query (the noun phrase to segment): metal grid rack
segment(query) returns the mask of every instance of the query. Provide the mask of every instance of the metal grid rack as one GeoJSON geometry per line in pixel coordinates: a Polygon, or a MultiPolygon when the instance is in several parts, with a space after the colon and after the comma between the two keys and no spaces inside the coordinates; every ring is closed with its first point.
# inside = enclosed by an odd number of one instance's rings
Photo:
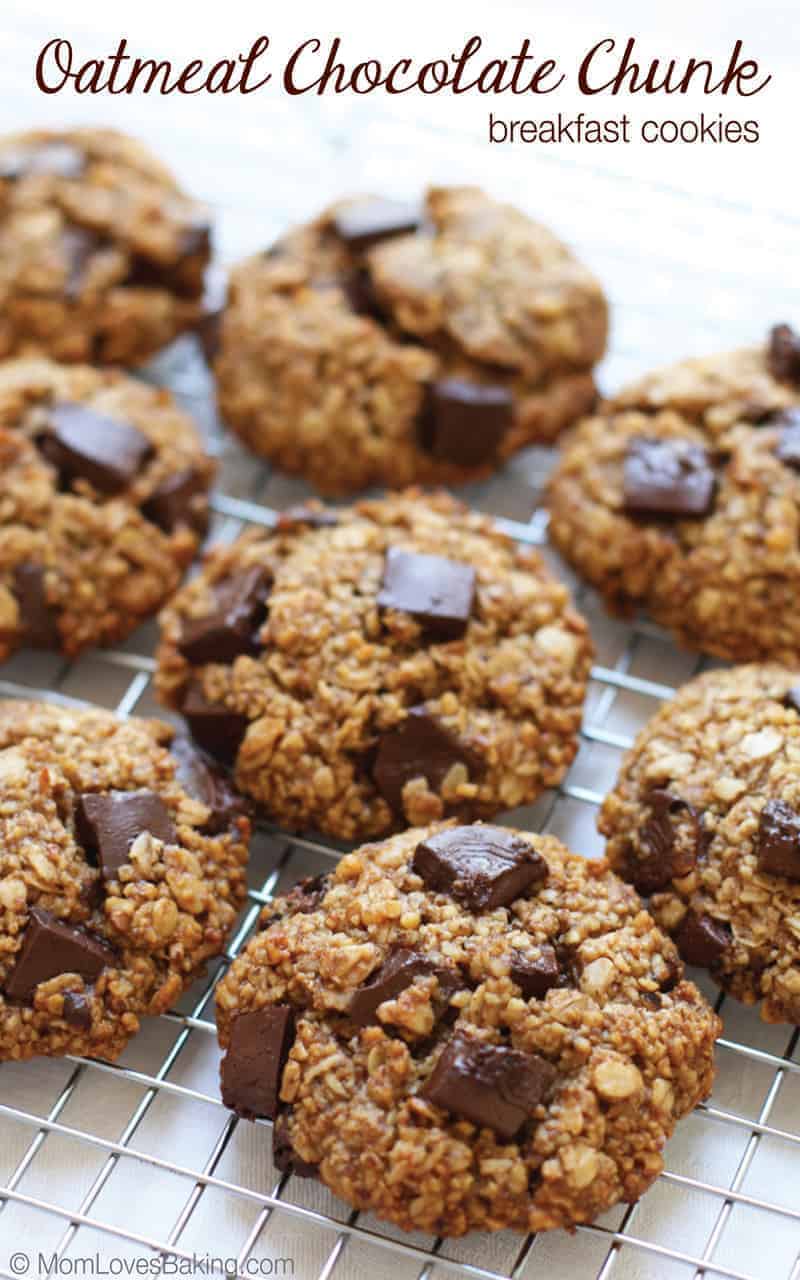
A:
{"type": "MultiPolygon", "coordinates": [[[[797,1029],[764,1027],[754,1015],[698,979],[725,1019],[714,1098],[685,1120],[667,1150],[665,1172],[639,1205],[619,1207],[572,1237],[560,1232],[525,1238],[508,1232],[449,1241],[404,1235],[368,1216],[352,1213],[318,1184],[280,1176],[272,1169],[267,1122],[249,1126],[226,1113],[218,1099],[212,991],[220,973],[246,943],[264,902],[300,876],[321,870],[339,851],[322,843],[261,828],[254,843],[249,900],[223,958],[170,1014],[148,1023],[117,1064],[75,1060],[3,1065],[0,1110],[0,1276],[15,1276],[9,1259],[15,1248],[35,1246],[66,1261],[92,1252],[191,1262],[195,1254],[233,1258],[236,1275],[294,1274],[304,1280],[359,1280],[363,1276],[434,1280],[457,1274],[475,1280],[527,1280],[548,1270],[554,1279],[653,1280],[718,1274],[737,1280],[800,1280],[800,1202],[793,1193],[800,1167],[800,1058],[797,1029]],[[295,1265],[280,1271],[281,1250],[295,1265]]],[[[617,323],[612,356],[604,371],[608,386],[658,361],[754,338],[794,300],[784,276],[799,226],[791,216],[759,214],[664,187],[648,187],[546,156],[537,172],[547,180],[525,202],[558,227],[611,285],[617,323]],[[674,280],[678,270],[698,301],[689,315],[674,280]],[[597,224],[587,216],[586,184],[607,218],[597,224]]],[[[601,853],[593,815],[632,736],[664,698],[705,664],[675,650],[665,635],[642,619],[630,627],[607,620],[592,595],[573,585],[598,647],[578,756],[563,786],[510,819],[529,830],[549,830],[589,857],[601,853]]],[[[401,189],[411,167],[417,175],[438,172],[444,144],[453,173],[479,177],[479,148],[458,133],[376,116],[381,146],[372,156],[367,183],[343,140],[349,122],[326,126],[321,115],[309,118],[305,140],[276,118],[272,148],[284,180],[263,221],[244,178],[227,205],[242,216],[223,247],[223,257],[237,257],[340,188],[401,189]]],[[[0,672],[0,696],[100,703],[122,714],[158,712],[151,689],[154,628],[148,626],[119,649],[93,653],[71,665],[43,655],[17,657],[0,672]]],[[[171,386],[208,429],[222,464],[213,539],[231,539],[249,524],[272,524],[276,509],[304,495],[301,487],[249,459],[215,427],[207,377],[192,342],[182,342],[148,375],[171,386]]],[[[534,449],[490,483],[469,489],[466,499],[498,516],[506,531],[522,542],[545,545],[547,519],[536,503],[551,456],[534,449]]],[[[207,169],[193,187],[210,191],[213,163],[227,176],[258,148],[209,129],[207,169]]],[[[520,176],[517,157],[495,162],[491,180],[499,193],[514,196],[520,176]]],[[[176,154],[188,139],[175,133],[170,142],[176,154]]]]}

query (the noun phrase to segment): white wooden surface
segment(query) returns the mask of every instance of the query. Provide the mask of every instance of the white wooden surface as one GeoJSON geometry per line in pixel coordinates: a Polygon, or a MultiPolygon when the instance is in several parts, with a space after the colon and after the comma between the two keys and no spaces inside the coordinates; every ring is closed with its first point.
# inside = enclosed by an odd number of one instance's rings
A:
{"type": "MultiPolygon", "coordinates": [[[[797,169],[792,74],[797,65],[793,7],[780,1],[661,5],[658,13],[616,0],[599,16],[586,0],[549,12],[543,6],[498,0],[492,6],[407,3],[395,11],[353,3],[296,5],[291,14],[237,0],[214,9],[148,0],[122,6],[31,0],[23,9],[5,4],[1,129],[77,121],[120,126],[144,137],[215,210],[220,265],[268,243],[291,220],[302,218],[344,190],[375,189],[404,195],[432,182],[479,181],[557,227],[603,278],[614,306],[613,343],[601,375],[609,388],[656,362],[761,338],[771,322],[800,316],[797,285],[797,169]],[[50,36],[67,35],[84,56],[103,56],[124,33],[141,56],[217,57],[243,49],[263,30],[283,56],[308,35],[342,34],[348,56],[433,56],[479,31],[493,51],[512,50],[524,33],[567,62],[603,35],[635,35],[652,54],[722,55],[739,35],[776,77],[768,92],[744,109],[723,103],[728,114],[759,116],[764,138],[757,148],[500,148],[485,144],[486,101],[288,98],[268,90],[252,99],[42,97],[33,86],[32,63],[50,36]]],[[[11,1274],[11,1255],[27,1249],[36,1275],[38,1254],[61,1250],[65,1269],[87,1257],[110,1274],[137,1259],[159,1258],[152,1246],[238,1259],[242,1273],[347,1279],[452,1275],[661,1280],[694,1276],[700,1259],[715,1273],[763,1279],[800,1276],[800,1058],[792,1028],[765,1028],[755,1015],[726,1000],[719,1080],[711,1104],[684,1123],[667,1151],[667,1173],[637,1207],[610,1212],[595,1228],[528,1241],[510,1232],[444,1243],[399,1235],[363,1216],[348,1235],[349,1210],[313,1182],[279,1183],[271,1166],[268,1125],[234,1124],[218,1104],[216,1049],[208,980],[186,997],[176,1017],[150,1022],[116,1067],[59,1061],[0,1066],[0,1274],[11,1274]],[[387,1250],[376,1238],[399,1240],[401,1252],[387,1250]],[[275,1192],[296,1214],[265,1201],[275,1192]]],[[[552,831],[589,857],[600,853],[592,803],[611,784],[622,746],[655,708],[661,687],[678,685],[700,667],[646,624],[633,629],[608,621],[591,595],[579,593],[598,644],[598,665],[587,707],[585,742],[564,788],[514,820],[552,831]]],[[[223,461],[213,537],[230,538],[261,508],[237,507],[234,500],[280,507],[304,493],[303,484],[271,473],[222,436],[214,416],[212,388],[188,339],[156,362],[147,375],[174,387],[198,416],[223,461]]],[[[38,690],[130,711],[156,711],[149,684],[154,628],[146,627],[119,653],[89,655],[71,666],[44,655],[18,657],[0,671],[0,694],[38,690]]],[[[493,480],[468,490],[470,501],[516,522],[526,539],[540,537],[536,498],[552,458],[532,449],[493,480]]],[[[262,894],[330,864],[330,853],[260,834],[250,872],[254,895],[237,946],[262,894]]],[[[497,107],[504,114],[540,116],[578,107],[569,96],[497,107]]],[[[664,114],[694,115],[703,105],[692,97],[664,107],[664,114]]]]}

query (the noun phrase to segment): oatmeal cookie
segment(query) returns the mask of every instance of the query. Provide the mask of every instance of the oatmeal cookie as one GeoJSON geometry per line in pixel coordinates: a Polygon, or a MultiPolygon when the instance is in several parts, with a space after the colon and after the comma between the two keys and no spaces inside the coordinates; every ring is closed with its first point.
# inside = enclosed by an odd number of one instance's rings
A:
{"type": "Polygon", "coordinates": [[[207,493],[214,471],[192,422],[174,404],[170,395],[116,371],[62,365],[32,356],[0,364],[0,661],[21,645],[61,650],[72,656],[88,646],[118,641],[156,611],[177,585],[205,532],[208,510],[207,493]]]}
{"type": "Polygon", "coordinates": [[[174,731],[158,721],[119,720],[106,711],[68,711],[47,704],[0,702],[0,1059],[23,1059],[38,1055],[85,1054],[113,1060],[139,1028],[139,1016],[164,1012],[203,971],[207,960],[220,953],[246,895],[245,869],[250,825],[242,803],[220,772],[185,744],[168,751],[174,731]]]}
{"type": "Polygon", "coordinates": [[[137,141],[110,130],[76,129],[61,132],[39,131],[6,136],[0,140],[0,357],[36,353],[67,361],[136,365],[199,321],[204,271],[210,254],[208,211],[183,194],[168,171],[137,141]]]}
{"type": "Polygon", "coordinates": [[[344,856],[332,874],[302,885],[264,910],[262,927],[217,988],[223,1101],[242,1115],[273,1118],[274,1161],[280,1169],[317,1177],[357,1209],[373,1211],[403,1227],[443,1235],[507,1228],[536,1231],[589,1221],[617,1202],[637,1200],[663,1168],[662,1149],[676,1122],[710,1092],[719,1021],[689,981],[673,944],[657,927],[634,891],[599,863],[570,854],[556,839],[502,828],[440,824],[398,835],[344,856]]]}
{"type": "Polygon", "coordinates": [[[607,852],[612,866],[650,898],[650,908],[658,923],[673,935],[687,962],[707,968],[721,987],[748,1004],[760,1003],[764,1021],[800,1023],[800,672],[797,667],[755,664],[706,674],[690,682],[647,725],[624,760],[616,786],[603,803],[598,826],[608,839],[607,852]]]}
{"type": "Polygon", "coordinates": [[[550,232],[520,212],[471,188],[431,189],[421,209],[366,197],[342,202],[234,270],[215,364],[222,414],[250,448],[306,478],[324,494],[347,493],[375,484],[401,487],[413,482],[457,483],[487,472],[527,443],[552,440],[564,425],[590,409],[595,396],[592,367],[603,354],[607,333],[607,306],[597,281],[550,232]]]}
{"type": "Polygon", "coordinates": [[[610,610],[625,615],[642,606],[684,644],[731,660],[760,659],[792,661],[800,649],[800,618],[796,606],[800,585],[800,335],[780,324],[763,347],[687,362],[654,374],[609,401],[570,436],[549,487],[550,533],[556,547],[602,594],[610,610]]]}
{"type": "Polygon", "coordinates": [[[213,550],[203,571],[163,611],[157,686],[166,703],[182,712],[200,745],[234,767],[237,785],[287,829],[315,829],[346,840],[382,834],[400,824],[421,824],[447,816],[482,817],[532,801],[542,789],[557,784],[574,758],[591,653],[587,625],[571,608],[566,587],[552,578],[537,553],[518,549],[484,516],[473,514],[445,493],[424,497],[416,490],[335,510],[314,506],[286,512],[273,532],[252,531],[234,545],[213,550]]]}

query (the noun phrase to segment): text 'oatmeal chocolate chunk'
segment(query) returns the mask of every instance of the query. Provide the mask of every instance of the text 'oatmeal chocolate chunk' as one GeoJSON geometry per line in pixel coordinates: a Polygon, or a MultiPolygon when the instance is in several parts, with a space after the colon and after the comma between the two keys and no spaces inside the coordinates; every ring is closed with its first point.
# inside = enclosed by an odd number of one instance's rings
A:
{"type": "Polygon", "coordinates": [[[282,1074],[294,1036],[294,1012],[286,1005],[271,1005],[238,1016],[233,1023],[229,1046],[220,1068],[222,1098],[225,1105],[245,1118],[265,1117],[273,1120],[277,1112],[282,1074]]]}
{"type": "Polygon", "coordinates": [[[444,1048],[423,1091],[425,1097],[436,1105],[463,1117],[477,1125],[492,1129],[504,1140],[512,1140],[544,1098],[557,1076],[556,1068],[544,1058],[509,1048],[478,1042],[461,1033],[456,1033],[444,1048]]]}
{"type": "Polygon", "coordinates": [[[508,905],[532,886],[544,883],[548,872],[546,861],[530,844],[512,832],[498,827],[477,825],[470,827],[449,828],[428,837],[416,847],[411,868],[421,877],[428,888],[448,894],[473,910],[482,911],[508,905]]]}
{"type": "Polygon", "coordinates": [[[710,462],[710,455],[703,447],[680,440],[661,440],[633,436],[629,442],[624,463],[624,503],[626,511],[632,514],[676,516],[698,516],[708,514],[711,509],[716,485],[716,478],[710,462]]]}

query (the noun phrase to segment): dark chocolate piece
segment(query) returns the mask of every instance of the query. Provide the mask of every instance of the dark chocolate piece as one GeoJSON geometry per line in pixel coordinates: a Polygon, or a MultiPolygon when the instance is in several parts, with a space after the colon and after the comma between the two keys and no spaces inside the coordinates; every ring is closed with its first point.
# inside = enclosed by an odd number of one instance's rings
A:
{"type": "Polygon", "coordinates": [[[256,655],[261,647],[256,634],[266,616],[266,604],[272,581],[271,574],[264,567],[252,566],[213,586],[215,604],[212,612],[204,616],[185,620],[178,646],[179,651],[190,663],[231,662],[241,654],[256,655]]]}
{"type": "Polygon", "coordinates": [[[45,175],[68,179],[78,178],[84,171],[86,166],[86,156],[83,151],[67,142],[53,141],[38,145],[34,144],[6,149],[0,155],[0,178],[13,181],[32,175],[45,175]]]}
{"type": "Polygon", "coordinates": [[[58,469],[63,483],[67,484],[77,479],[87,480],[98,492],[112,495],[124,490],[136,476],[154,449],[145,435],[132,425],[99,413],[81,403],[62,402],[54,405],[49,412],[49,427],[39,440],[39,448],[48,461],[58,469]]]}
{"type": "Polygon", "coordinates": [[[273,1141],[272,1155],[275,1168],[281,1173],[307,1178],[314,1178],[319,1176],[318,1166],[304,1160],[297,1154],[292,1145],[289,1133],[288,1115],[285,1111],[281,1111],[273,1123],[272,1137],[273,1141]]]}
{"type": "Polygon", "coordinates": [[[285,902],[290,914],[308,914],[318,909],[326,894],[330,878],[324,874],[313,877],[305,877],[285,895],[285,902]]]}
{"type": "Polygon", "coordinates": [[[682,957],[687,963],[701,967],[710,968],[717,964],[730,944],[731,937],[730,928],[726,923],[715,920],[706,914],[689,910],[676,933],[674,939],[682,957]]]}
{"type": "Polygon", "coordinates": [[[63,999],[62,1016],[69,1025],[81,1031],[89,1031],[91,1027],[91,1003],[85,994],[78,992],[65,992],[63,999]]]}
{"type": "Polygon", "coordinates": [[[667,440],[632,437],[628,443],[624,464],[624,504],[627,512],[640,515],[697,516],[708,514],[712,507],[716,485],[716,478],[708,451],[700,446],[684,440],[667,440]]]}
{"type": "Polygon", "coordinates": [[[800,712],[800,685],[791,688],[787,691],[782,700],[784,706],[790,709],[800,712]]]}
{"type": "Polygon", "coordinates": [[[77,974],[90,981],[96,980],[104,968],[117,964],[117,958],[112,948],[100,939],[83,928],[65,923],[40,908],[34,907],[31,912],[14,968],[5,985],[5,993],[12,1000],[29,1001],[38,985],[62,974],[77,974]]]}
{"type": "Polygon", "coordinates": [[[128,863],[131,844],[144,830],[165,843],[175,843],[176,834],[169,812],[161,798],[155,793],[143,790],[129,792],[113,790],[107,793],[84,793],[79,796],[75,811],[76,835],[93,864],[99,865],[106,879],[116,878],[120,868],[128,863]]]}
{"type": "Polygon", "coordinates": [[[279,532],[303,525],[316,529],[336,526],[339,522],[338,512],[330,508],[300,504],[290,507],[279,514],[276,527],[279,532]]]}
{"type": "Polygon", "coordinates": [[[70,302],[76,302],[79,298],[85,282],[88,263],[93,254],[104,246],[105,242],[94,232],[80,226],[68,226],[61,232],[61,246],[66,262],[66,275],[64,289],[66,299],[70,302]]]}
{"type": "Polygon", "coordinates": [[[237,1016],[232,1024],[229,1045],[220,1069],[222,1100],[226,1106],[245,1118],[266,1117],[274,1120],[277,1111],[282,1073],[294,1038],[294,1012],[287,1005],[268,1005],[263,1008],[237,1016]]]}
{"type": "Polygon", "coordinates": [[[155,288],[165,290],[185,298],[197,298],[203,291],[205,268],[210,255],[210,226],[203,221],[194,225],[185,227],[180,234],[177,257],[167,261],[149,257],[141,253],[132,253],[125,284],[138,288],[155,288]]]}
{"type": "Polygon", "coordinates": [[[26,644],[37,649],[60,649],[61,639],[57,623],[57,611],[48,603],[45,585],[45,570],[43,566],[32,563],[21,563],[14,569],[13,590],[17,601],[20,625],[26,644]]]}
{"type": "Polygon", "coordinates": [[[513,396],[504,386],[480,384],[457,378],[449,378],[427,385],[418,424],[420,446],[434,457],[465,467],[477,467],[494,459],[513,418],[513,396]]]}
{"type": "Polygon", "coordinates": [[[481,758],[422,706],[411,707],[406,718],[395,728],[386,732],[379,740],[372,770],[373,779],[380,793],[397,814],[403,813],[402,791],[407,782],[415,778],[424,777],[432,790],[437,791],[454,764],[463,763],[474,777],[483,767],[481,758]]]}
{"type": "Polygon", "coordinates": [[[778,324],[771,329],[768,340],[767,359],[768,368],[776,379],[800,384],[800,335],[788,324],[778,324]]]}
{"type": "Polygon", "coordinates": [[[474,911],[490,910],[510,904],[532,886],[539,886],[546,880],[548,872],[546,861],[529,842],[508,829],[479,824],[442,830],[422,841],[416,848],[411,867],[431,890],[448,894],[474,911]]]}
{"type": "Polygon", "coordinates": [[[511,1141],[539,1106],[557,1077],[556,1067],[539,1055],[479,1042],[458,1031],[446,1045],[422,1091],[424,1096],[438,1107],[465,1118],[478,1126],[493,1129],[502,1140],[511,1141]]]}
{"type": "Polygon", "coordinates": [[[540,955],[534,958],[515,952],[512,958],[510,973],[511,979],[520,987],[524,999],[543,999],[549,990],[560,985],[562,976],[556,953],[553,947],[545,943],[540,949],[540,955]]]}
{"type": "Polygon", "coordinates": [[[219,353],[221,342],[221,333],[224,308],[204,312],[197,325],[196,331],[198,339],[206,361],[210,365],[219,353]]]}
{"type": "Polygon", "coordinates": [[[334,214],[333,225],[335,232],[352,251],[361,252],[386,239],[416,231],[420,226],[421,214],[418,206],[396,201],[373,198],[365,198],[345,205],[334,214]]]}
{"type": "Polygon", "coordinates": [[[762,809],[756,843],[759,870],[768,874],[783,876],[793,880],[800,880],[800,814],[783,801],[769,799],[762,809]]]}
{"type": "Polygon", "coordinates": [[[142,515],[166,533],[171,533],[182,524],[189,527],[200,537],[205,536],[208,526],[208,507],[205,482],[201,474],[191,467],[162,480],[142,506],[142,515]]]}
{"type": "Polygon", "coordinates": [[[633,881],[638,892],[649,895],[663,888],[674,878],[684,876],[692,870],[702,849],[703,835],[699,816],[692,806],[675,794],[665,789],[654,789],[647,794],[646,799],[650,814],[640,833],[640,846],[645,855],[637,859],[632,867],[633,881]]]}
{"type": "Polygon", "coordinates": [[[377,1021],[377,1009],[383,1002],[393,999],[413,983],[418,976],[436,975],[444,995],[448,998],[462,983],[456,970],[410,949],[402,948],[392,953],[368,981],[354,993],[348,1009],[350,1018],[359,1025],[366,1026],[377,1021]]]}
{"type": "Polygon", "coordinates": [[[202,828],[205,833],[216,834],[231,829],[239,817],[252,817],[254,807],[251,801],[239,794],[229,777],[216,763],[211,761],[184,735],[178,735],[171,744],[170,752],[176,763],[176,778],[187,793],[211,810],[210,816],[202,828]]]}
{"type": "Polygon", "coordinates": [[[192,681],[188,687],[181,709],[182,714],[186,720],[193,738],[198,745],[216,760],[226,765],[232,765],[249,725],[249,716],[232,710],[222,703],[213,703],[206,698],[199,681],[192,681]]]}
{"type": "Polygon", "coordinates": [[[421,554],[390,546],[386,554],[383,583],[377,601],[378,606],[408,613],[417,620],[432,640],[450,641],[464,635],[474,604],[476,577],[474,568],[470,565],[435,555],[421,554]]]}
{"type": "Polygon", "coordinates": [[[776,457],[786,465],[800,471],[800,420],[799,422],[790,425],[784,426],[779,437],[775,450],[776,457]]]}

